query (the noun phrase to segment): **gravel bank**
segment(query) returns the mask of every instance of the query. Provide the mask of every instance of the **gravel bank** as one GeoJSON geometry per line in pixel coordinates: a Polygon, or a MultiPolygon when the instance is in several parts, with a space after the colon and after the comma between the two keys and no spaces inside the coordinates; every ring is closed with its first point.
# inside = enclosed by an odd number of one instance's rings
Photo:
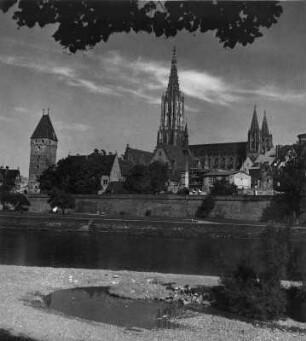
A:
{"type": "Polygon", "coordinates": [[[164,283],[175,282],[180,285],[186,284],[212,286],[218,283],[218,277],[177,275],[153,273],[143,273],[127,271],[87,270],[82,269],[25,267],[0,265],[0,329],[5,329],[16,335],[21,334],[38,340],[59,341],[63,340],[68,341],[92,341],[103,340],[107,341],[120,340],[173,340],[177,341],[184,340],[227,340],[232,341],[245,340],[249,341],[253,340],[304,341],[305,337],[306,324],[298,323],[289,320],[276,323],[273,327],[267,325],[255,324],[211,314],[198,314],[194,317],[178,320],[186,328],[170,330],[147,330],[133,331],[111,325],[103,324],[65,316],[58,313],[48,312],[40,308],[41,296],[48,294],[56,290],[88,286],[112,286],[113,290],[135,298],[154,297],[162,297],[167,295],[166,288],[158,283],[164,283]]]}

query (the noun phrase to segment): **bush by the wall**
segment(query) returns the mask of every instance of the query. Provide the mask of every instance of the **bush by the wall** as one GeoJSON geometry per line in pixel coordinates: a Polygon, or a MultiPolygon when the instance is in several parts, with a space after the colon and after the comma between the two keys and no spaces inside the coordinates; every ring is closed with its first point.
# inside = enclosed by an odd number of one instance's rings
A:
{"type": "Polygon", "coordinates": [[[215,201],[213,196],[209,195],[204,199],[203,200],[200,207],[198,208],[196,213],[196,217],[201,218],[207,218],[209,214],[213,209],[215,205],[215,201]]]}
{"type": "Polygon", "coordinates": [[[189,189],[185,187],[181,188],[180,188],[177,193],[179,195],[189,195],[189,189]]]}

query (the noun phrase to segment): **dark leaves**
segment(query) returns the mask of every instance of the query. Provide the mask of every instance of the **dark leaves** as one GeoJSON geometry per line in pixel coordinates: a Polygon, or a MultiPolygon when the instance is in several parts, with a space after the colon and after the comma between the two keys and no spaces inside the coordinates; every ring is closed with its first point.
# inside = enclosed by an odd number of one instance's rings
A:
{"type": "Polygon", "coordinates": [[[245,45],[253,43],[256,38],[262,36],[261,28],[268,28],[277,21],[282,12],[282,7],[275,1],[268,1],[264,2],[258,1],[217,2],[207,1],[172,1],[158,2],[150,1],[145,3],[135,0],[118,1],[74,0],[1,0],[0,9],[4,12],[18,2],[18,6],[14,12],[13,17],[19,26],[34,27],[37,23],[41,28],[48,24],[58,24],[52,37],[72,53],[81,50],[86,50],[91,48],[101,41],[107,42],[110,36],[114,33],[131,32],[129,31],[153,33],[158,37],[172,37],[182,30],[190,32],[206,32],[210,30],[215,31],[216,36],[224,47],[232,48],[239,44],[245,45]]]}

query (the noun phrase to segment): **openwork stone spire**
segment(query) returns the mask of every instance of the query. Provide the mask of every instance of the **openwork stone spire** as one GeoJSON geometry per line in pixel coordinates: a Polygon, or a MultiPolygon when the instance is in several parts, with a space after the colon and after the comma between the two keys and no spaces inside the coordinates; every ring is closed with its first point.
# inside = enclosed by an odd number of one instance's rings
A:
{"type": "Polygon", "coordinates": [[[248,151],[249,153],[253,153],[255,154],[260,152],[261,148],[261,133],[259,127],[256,109],[256,105],[255,105],[252,119],[250,128],[248,132],[248,151]]]}
{"type": "Polygon", "coordinates": [[[167,90],[162,96],[161,111],[161,119],[160,126],[157,137],[157,145],[161,144],[165,144],[182,146],[186,146],[186,138],[188,143],[188,134],[184,112],[184,97],[180,90],[179,85],[177,66],[176,50],[174,46],[172,55],[170,72],[167,90]]]}
{"type": "Polygon", "coordinates": [[[262,151],[260,152],[264,153],[270,150],[273,146],[273,142],[272,135],[269,130],[267,121],[266,112],[265,110],[262,124],[261,135],[261,145],[262,151]]]}
{"type": "Polygon", "coordinates": [[[176,49],[174,46],[173,51],[171,63],[171,67],[168,85],[168,89],[167,90],[168,92],[172,92],[173,94],[179,92],[179,85],[177,69],[176,49]]]}
{"type": "Polygon", "coordinates": [[[266,115],[266,111],[264,111],[264,115],[262,124],[262,128],[261,131],[263,136],[265,135],[269,135],[269,131],[266,115]]]}

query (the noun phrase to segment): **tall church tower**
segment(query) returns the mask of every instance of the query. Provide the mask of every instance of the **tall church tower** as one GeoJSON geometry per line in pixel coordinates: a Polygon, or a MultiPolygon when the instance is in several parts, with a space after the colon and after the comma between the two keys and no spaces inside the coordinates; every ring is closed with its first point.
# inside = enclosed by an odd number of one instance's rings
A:
{"type": "Polygon", "coordinates": [[[255,105],[252,120],[250,128],[248,132],[247,152],[251,157],[252,158],[257,157],[257,156],[261,151],[261,132],[259,128],[258,120],[257,116],[256,107],[255,105]]]}
{"type": "Polygon", "coordinates": [[[266,115],[266,111],[264,111],[264,115],[262,124],[261,135],[261,148],[262,148],[261,152],[264,153],[270,150],[273,146],[272,135],[269,130],[266,115]]]}
{"type": "Polygon", "coordinates": [[[49,115],[49,108],[47,114],[45,114],[43,109],[43,114],[31,137],[31,145],[30,160],[29,175],[28,188],[30,193],[39,193],[39,178],[43,171],[52,165],[56,164],[56,158],[57,144],[58,140],[51,122],[49,115]]]}
{"type": "Polygon", "coordinates": [[[183,95],[180,90],[177,70],[177,66],[176,51],[173,47],[173,52],[171,64],[171,67],[168,85],[166,92],[162,95],[160,127],[158,131],[157,140],[157,145],[164,144],[181,146],[184,147],[188,145],[188,132],[186,120],[184,114],[184,99],[183,95]]]}

